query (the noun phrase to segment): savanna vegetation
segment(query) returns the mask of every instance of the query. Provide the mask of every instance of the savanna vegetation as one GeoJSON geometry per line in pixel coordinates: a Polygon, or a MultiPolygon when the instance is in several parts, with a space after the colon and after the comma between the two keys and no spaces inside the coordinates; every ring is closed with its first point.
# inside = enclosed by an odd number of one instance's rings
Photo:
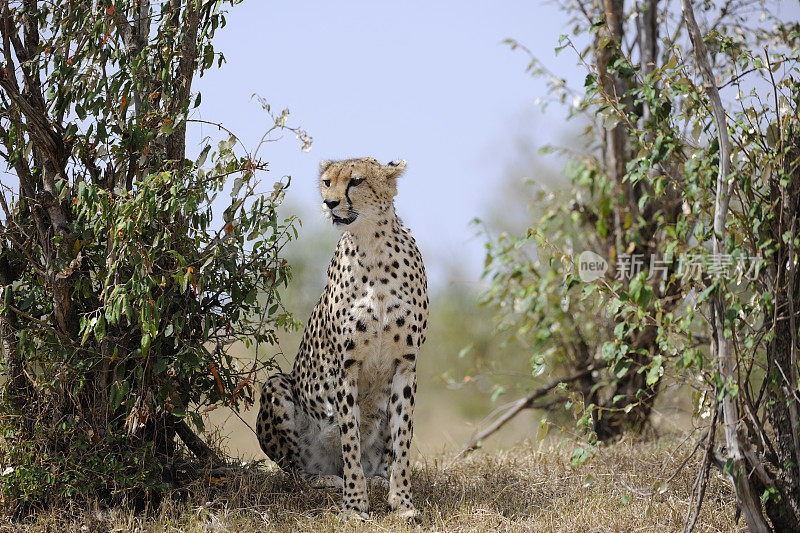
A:
{"type": "MultiPolygon", "coordinates": [[[[130,531],[412,529],[471,531],[800,530],[800,372],[797,361],[800,279],[795,272],[800,244],[800,86],[798,82],[800,23],[776,15],[780,2],[571,1],[559,4],[570,22],[555,51],[572,55],[585,71],[584,87],[571,87],[520,39],[505,43],[526,58],[531,75],[548,77],[551,89],[545,104],[562,108],[584,131],[579,140],[542,149],[565,163],[567,181],[537,179],[522,189],[510,182],[509,202],[478,223],[487,242],[484,290],[452,283],[432,293],[430,337],[420,361],[419,437],[428,426],[446,434],[453,414],[479,422],[472,436],[453,430],[448,453],[421,446],[413,483],[420,524],[403,524],[386,512],[384,488],[371,491],[374,522],[342,525],[336,513],[341,496],[232,453],[215,417],[247,415],[260,379],[273,367],[290,365],[298,318],[315,304],[332,241],[299,225],[294,208],[281,205],[289,179],[258,186],[265,162],[220,123],[221,140],[187,156],[186,132],[203,100],[191,81],[225,62],[212,39],[237,1],[84,1],[65,3],[0,1],[0,153],[9,173],[0,190],[0,344],[4,377],[0,406],[0,500],[8,529],[130,531]],[[531,440],[506,452],[493,448],[510,424],[531,440]],[[600,261],[605,272],[586,271],[590,261],[600,261]]],[[[312,139],[262,102],[273,131],[291,130],[306,149],[312,139]]],[[[535,157],[528,176],[549,174],[535,157]]]]}

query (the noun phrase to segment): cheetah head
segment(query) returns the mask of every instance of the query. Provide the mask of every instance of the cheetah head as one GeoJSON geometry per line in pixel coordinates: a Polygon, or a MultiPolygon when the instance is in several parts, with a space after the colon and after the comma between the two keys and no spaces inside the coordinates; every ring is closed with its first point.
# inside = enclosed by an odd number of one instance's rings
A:
{"type": "Polygon", "coordinates": [[[320,188],[324,212],[331,217],[335,227],[348,228],[378,222],[393,206],[393,199],[397,192],[397,179],[402,173],[406,165],[405,160],[397,160],[384,165],[372,158],[359,158],[334,162],[323,160],[320,164],[320,188]]]}

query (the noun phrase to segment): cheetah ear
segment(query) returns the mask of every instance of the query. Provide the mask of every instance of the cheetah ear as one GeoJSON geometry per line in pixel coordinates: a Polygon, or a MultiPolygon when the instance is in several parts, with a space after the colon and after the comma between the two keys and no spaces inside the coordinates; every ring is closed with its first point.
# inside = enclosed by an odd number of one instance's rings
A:
{"type": "Polygon", "coordinates": [[[397,178],[402,174],[405,169],[406,165],[406,160],[400,159],[389,162],[386,166],[387,172],[387,176],[390,178],[397,178]]]}
{"type": "Polygon", "coordinates": [[[331,165],[332,161],[324,159],[320,161],[319,166],[319,172],[321,176],[331,165]]]}

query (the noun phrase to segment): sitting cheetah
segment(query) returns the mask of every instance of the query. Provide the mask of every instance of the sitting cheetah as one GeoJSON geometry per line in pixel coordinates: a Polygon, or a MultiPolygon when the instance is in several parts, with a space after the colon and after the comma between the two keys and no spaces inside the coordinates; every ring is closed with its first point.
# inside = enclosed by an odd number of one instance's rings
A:
{"type": "Polygon", "coordinates": [[[334,226],[344,230],[327,272],[327,284],[308,321],[291,374],[273,374],[263,386],[256,431],[262,450],[283,469],[294,470],[319,483],[343,487],[343,513],[369,516],[366,477],[389,480],[388,504],[403,517],[416,517],[410,490],[410,453],[416,385],[416,359],[427,329],[428,303],[426,274],[415,241],[396,215],[393,202],[397,191],[397,180],[406,166],[403,159],[383,166],[372,158],[320,163],[320,188],[325,211],[331,218],[334,226]]]}

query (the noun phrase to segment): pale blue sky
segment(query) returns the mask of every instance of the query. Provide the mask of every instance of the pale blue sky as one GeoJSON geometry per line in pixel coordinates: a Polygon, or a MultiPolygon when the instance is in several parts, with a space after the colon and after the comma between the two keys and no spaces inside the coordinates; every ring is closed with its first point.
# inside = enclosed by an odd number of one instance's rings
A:
{"type": "MultiPolygon", "coordinates": [[[[291,124],[300,124],[315,138],[311,152],[304,154],[291,136],[263,148],[261,154],[271,165],[267,180],[287,174],[294,176],[288,199],[305,210],[304,223],[322,222],[316,179],[318,160],[370,155],[384,162],[403,157],[409,164],[396,203],[398,212],[416,236],[434,282],[443,280],[446,263],[461,265],[464,281],[479,279],[484,243],[468,226],[471,218],[487,213],[488,203],[497,200],[505,169],[515,155],[515,142],[524,134],[546,143],[564,128],[564,112],[552,105],[543,116],[535,111],[534,100],[547,92],[544,80],[531,78],[525,71],[528,59],[500,42],[510,36],[526,44],[553,70],[580,85],[584,75],[571,54],[554,55],[553,49],[564,30],[565,16],[551,3],[511,1],[477,2],[247,1],[230,9],[227,26],[217,34],[216,47],[226,55],[227,64],[197,80],[193,88],[202,92],[202,105],[196,117],[226,124],[249,147],[254,147],[269,124],[266,116],[251,96],[254,92],[266,98],[275,110],[291,108],[291,124]]],[[[197,142],[202,132],[196,128],[189,140],[197,142]]],[[[203,135],[215,135],[215,128],[202,127],[203,135]]]]}

